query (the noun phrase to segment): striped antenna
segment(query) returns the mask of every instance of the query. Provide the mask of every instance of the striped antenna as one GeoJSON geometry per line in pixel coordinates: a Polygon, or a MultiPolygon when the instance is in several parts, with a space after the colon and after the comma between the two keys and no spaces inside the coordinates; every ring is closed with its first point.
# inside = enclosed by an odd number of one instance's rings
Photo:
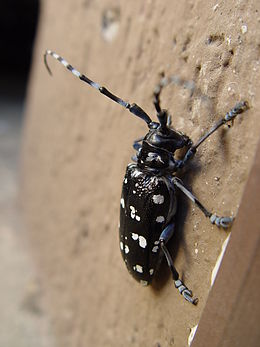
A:
{"type": "Polygon", "coordinates": [[[146,122],[148,126],[153,124],[152,120],[151,119],[141,107],[136,104],[135,103],[131,104],[127,102],[113,94],[108,90],[106,88],[91,80],[89,78],[82,74],[77,70],[63,58],[61,56],[50,50],[46,50],[45,54],[44,55],[44,63],[50,75],[52,75],[51,69],[50,68],[47,62],[47,56],[49,55],[56,59],[58,61],[65,67],[74,75],[84,82],[88,84],[92,87],[96,89],[107,97],[119,104],[127,109],[136,116],[142,119],[146,122]]]}

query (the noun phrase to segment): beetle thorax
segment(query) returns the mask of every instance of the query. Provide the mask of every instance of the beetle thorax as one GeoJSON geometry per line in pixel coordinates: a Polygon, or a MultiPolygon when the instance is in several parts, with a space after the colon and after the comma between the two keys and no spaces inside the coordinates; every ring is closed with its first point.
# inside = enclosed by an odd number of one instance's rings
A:
{"type": "Polygon", "coordinates": [[[182,148],[188,145],[189,138],[181,133],[176,131],[170,127],[166,127],[162,130],[159,124],[158,124],[157,128],[152,129],[148,132],[143,141],[142,146],[137,154],[138,162],[138,166],[143,169],[154,170],[158,170],[164,172],[165,170],[173,172],[176,165],[176,161],[174,158],[174,152],[178,149],[182,148]]]}
{"type": "Polygon", "coordinates": [[[143,169],[147,168],[148,169],[163,170],[167,170],[168,167],[173,165],[174,160],[173,156],[167,151],[161,148],[159,148],[150,144],[145,140],[144,139],[142,146],[137,155],[138,161],[138,166],[143,169]]]}

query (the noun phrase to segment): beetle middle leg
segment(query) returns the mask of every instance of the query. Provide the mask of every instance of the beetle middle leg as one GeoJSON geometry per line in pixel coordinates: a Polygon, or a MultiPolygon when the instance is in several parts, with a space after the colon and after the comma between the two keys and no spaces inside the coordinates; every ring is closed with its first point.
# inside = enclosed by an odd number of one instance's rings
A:
{"type": "Polygon", "coordinates": [[[185,187],[180,179],[176,177],[173,177],[172,180],[174,185],[178,187],[193,203],[195,203],[198,208],[203,212],[205,216],[209,218],[211,223],[217,225],[218,227],[227,228],[232,224],[234,218],[232,217],[226,217],[218,216],[218,215],[207,210],[197,198],[185,187]]]}
{"type": "Polygon", "coordinates": [[[175,226],[174,222],[171,222],[162,232],[159,238],[160,245],[163,252],[165,256],[173,278],[175,285],[176,289],[177,288],[181,295],[183,295],[185,299],[195,305],[199,302],[197,298],[192,298],[192,293],[179,278],[179,274],[174,266],[172,258],[166,246],[166,244],[168,241],[172,236],[174,232],[174,226],[175,226]]]}

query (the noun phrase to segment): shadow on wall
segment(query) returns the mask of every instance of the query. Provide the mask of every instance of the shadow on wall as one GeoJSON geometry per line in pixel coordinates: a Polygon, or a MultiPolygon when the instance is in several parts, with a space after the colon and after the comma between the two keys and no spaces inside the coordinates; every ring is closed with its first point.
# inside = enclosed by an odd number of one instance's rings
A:
{"type": "Polygon", "coordinates": [[[0,235],[1,239],[0,246],[1,261],[0,266],[0,276],[2,280],[0,284],[0,319],[1,323],[0,332],[0,346],[27,347],[37,346],[42,347],[53,345],[50,340],[49,325],[47,319],[42,313],[40,302],[41,298],[35,268],[25,244],[25,236],[21,227],[17,205],[17,200],[20,142],[23,108],[27,82],[30,68],[33,46],[39,14],[39,0],[14,0],[0,2],[0,63],[1,67],[0,78],[0,235]]]}
{"type": "Polygon", "coordinates": [[[11,1],[2,1],[0,5],[0,49],[1,53],[0,58],[1,71],[0,82],[0,92],[1,102],[7,98],[18,98],[19,100],[23,100],[25,95],[28,76],[31,60],[34,39],[36,31],[40,7],[39,0],[28,0],[24,1],[16,0],[11,1]]]}

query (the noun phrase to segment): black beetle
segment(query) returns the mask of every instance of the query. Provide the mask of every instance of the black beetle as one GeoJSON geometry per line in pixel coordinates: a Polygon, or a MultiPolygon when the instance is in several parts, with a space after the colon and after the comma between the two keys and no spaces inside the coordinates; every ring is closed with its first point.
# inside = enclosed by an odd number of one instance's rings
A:
{"type": "Polygon", "coordinates": [[[194,155],[199,145],[220,127],[228,122],[233,121],[237,115],[247,110],[249,106],[247,101],[242,101],[238,103],[206,133],[195,145],[188,136],[177,131],[171,127],[171,117],[166,110],[161,109],[160,102],[160,95],[162,88],[171,83],[182,84],[193,91],[194,87],[193,82],[185,82],[174,76],[167,78],[163,78],[154,91],[154,104],[159,122],[152,121],[145,111],[135,103],[129,104],[75,69],[65,60],[53,51],[47,50],[44,55],[44,60],[47,70],[51,74],[47,61],[47,55],[50,55],[56,59],[77,77],[96,89],[109,98],[116,102],[147,123],[149,130],[144,137],[135,141],[133,147],[137,152],[132,163],[127,166],[126,172],[123,183],[120,212],[120,224],[119,228],[121,253],[128,269],[132,276],[143,285],[148,285],[152,280],[154,275],[158,270],[163,255],[165,256],[173,277],[175,286],[188,302],[196,304],[198,299],[192,297],[192,293],[180,279],[178,273],[173,264],[172,258],[166,246],[168,241],[174,233],[176,208],[177,209],[176,189],[182,191],[189,199],[193,201],[210,221],[219,227],[228,228],[233,221],[233,217],[220,217],[206,209],[191,192],[187,189],[176,175],[194,155]],[[176,159],[174,155],[175,151],[182,148],[187,149],[183,159],[176,159]]]}

